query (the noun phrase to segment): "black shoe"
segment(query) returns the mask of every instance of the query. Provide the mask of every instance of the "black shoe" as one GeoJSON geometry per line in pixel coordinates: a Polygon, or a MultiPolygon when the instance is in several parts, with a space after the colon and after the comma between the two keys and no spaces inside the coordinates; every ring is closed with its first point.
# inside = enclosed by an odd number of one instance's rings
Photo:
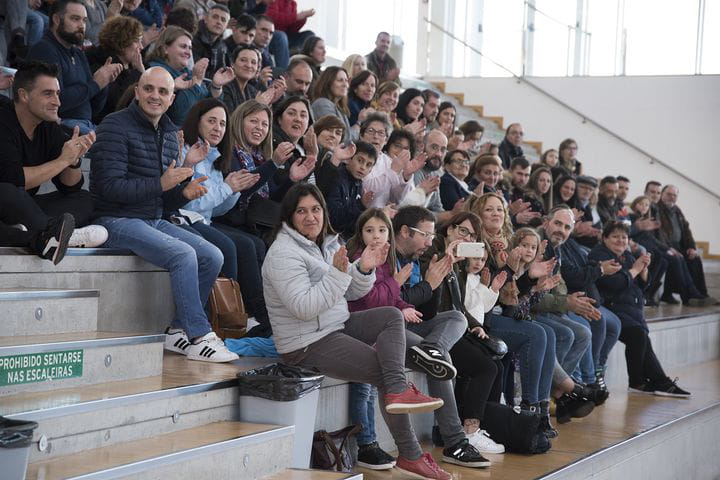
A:
{"type": "Polygon", "coordinates": [[[675,299],[673,295],[668,293],[664,293],[661,298],[660,300],[665,303],[672,305],[677,305],[681,302],[675,299]]]}
{"type": "Polygon", "coordinates": [[[704,297],[697,298],[690,298],[687,302],[683,302],[683,305],[691,306],[696,307],[702,307],[715,305],[719,302],[715,298],[708,296],[704,297]]]}
{"type": "Polygon", "coordinates": [[[644,383],[639,385],[633,386],[632,385],[628,387],[628,391],[632,393],[649,394],[654,394],[655,390],[654,386],[648,383],[644,383]]]}
{"type": "Polygon", "coordinates": [[[567,394],[565,394],[556,400],[556,416],[558,423],[562,424],[569,422],[571,418],[581,418],[587,416],[593,411],[595,405],[590,399],[577,398],[567,394]]]}
{"type": "Polygon", "coordinates": [[[373,470],[388,470],[393,468],[396,463],[396,459],[379,447],[377,441],[370,444],[359,446],[357,460],[357,466],[373,470]]]}
{"type": "Polygon", "coordinates": [[[686,398],[691,396],[691,393],[679,387],[676,383],[678,379],[677,376],[673,381],[667,378],[663,381],[655,383],[653,386],[653,391],[654,395],[661,396],[673,397],[686,398]]]}
{"type": "Polygon", "coordinates": [[[652,297],[646,297],[645,300],[645,306],[648,307],[655,307],[659,306],[659,303],[655,301],[652,297]]]}
{"type": "Polygon", "coordinates": [[[467,467],[480,468],[485,468],[490,466],[491,462],[480,454],[480,453],[475,447],[471,445],[467,439],[464,439],[454,446],[443,450],[442,461],[447,463],[451,463],[467,467]]]}
{"type": "Polygon", "coordinates": [[[539,429],[545,436],[545,437],[549,439],[558,437],[559,433],[557,429],[554,428],[550,421],[549,415],[540,415],[541,420],[539,429]]]}
{"type": "Polygon", "coordinates": [[[538,432],[544,434],[547,439],[555,438],[560,434],[551,424],[549,416],[549,402],[545,401],[534,405],[524,403],[521,403],[521,409],[536,415],[541,419],[538,428],[538,432]]]}
{"type": "Polygon", "coordinates": [[[74,218],[70,213],[65,213],[60,216],[50,220],[46,229],[38,234],[33,243],[33,248],[38,255],[44,259],[50,260],[56,265],[64,258],[70,238],[74,230],[75,224],[74,218]]]}
{"type": "Polygon", "coordinates": [[[603,380],[603,384],[597,383],[590,384],[585,387],[590,391],[586,398],[591,401],[597,406],[603,405],[610,395],[610,393],[605,385],[603,380]]]}
{"type": "Polygon", "coordinates": [[[444,447],[444,440],[443,440],[439,430],[439,426],[436,425],[432,427],[432,435],[431,433],[432,441],[433,445],[437,447],[444,447]]]}
{"type": "Polygon", "coordinates": [[[410,360],[413,364],[408,367],[416,367],[431,376],[439,380],[450,380],[455,378],[457,372],[455,368],[445,357],[439,348],[435,346],[427,344],[422,344],[411,347],[409,351],[410,360]]]}

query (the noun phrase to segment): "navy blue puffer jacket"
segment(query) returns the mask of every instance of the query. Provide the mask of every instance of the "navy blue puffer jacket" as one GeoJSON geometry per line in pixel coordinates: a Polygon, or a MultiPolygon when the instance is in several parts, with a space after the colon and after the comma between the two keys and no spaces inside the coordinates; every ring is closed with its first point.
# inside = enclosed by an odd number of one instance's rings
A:
{"type": "Polygon", "coordinates": [[[177,127],[164,114],[156,130],[134,100],[128,108],[108,115],[96,130],[97,138],[89,153],[91,160],[90,189],[95,202],[94,217],[109,216],[148,219],[160,219],[165,211],[174,211],[189,202],[182,194],[183,183],[165,192],[162,191],[160,177],[173,160],[178,160],[179,147],[177,136],[177,127]]]}

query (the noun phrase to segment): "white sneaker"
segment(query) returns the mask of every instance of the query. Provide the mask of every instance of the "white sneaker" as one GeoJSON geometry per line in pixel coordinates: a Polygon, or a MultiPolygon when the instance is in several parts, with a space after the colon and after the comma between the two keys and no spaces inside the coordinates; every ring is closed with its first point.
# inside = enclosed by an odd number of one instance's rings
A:
{"type": "Polygon", "coordinates": [[[238,355],[228,350],[223,341],[213,332],[210,332],[199,339],[196,344],[191,343],[187,350],[187,359],[218,363],[231,361],[239,359],[238,355]]]}
{"type": "Polygon", "coordinates": [[[187,355],[187,350],[191,343],[183,330],[179,329],[171,329],[168,327],[165,332],[166,336],[164,344],[164,349],[170,351],[181,354],[187,355]]]}
{"type": "Polygon", "coordinates": [[[85,227],[75,229],[69,241],[68,246],[71,247],[81,247],[92,248],[101,246],[108,240],[108,233],[104,226],[96,225],[90,225],[85,227]]]}
{"type": "Polygon", "coordinates": [[[484,453],[500,454],[505,452],[505,447],[501,444],[494,442],[486,431],[482,430],[478,430],[473,433],[467,435],[467,439],[469,440],[470,444],[474,446],[479,452],[484,453]]]}

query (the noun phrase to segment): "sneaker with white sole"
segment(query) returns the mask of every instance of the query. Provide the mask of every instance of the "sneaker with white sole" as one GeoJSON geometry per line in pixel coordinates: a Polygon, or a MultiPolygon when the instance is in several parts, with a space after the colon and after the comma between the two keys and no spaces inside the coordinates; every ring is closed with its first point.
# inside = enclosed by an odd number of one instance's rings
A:
{"type": "Polygon", "coordinates": [[[217,363],[228,362],[239,359],[239,356],[228,349],[224,342],[212,331],[196,340],[197,343],[191,343],[187,350],[187,359],[217,363]]]}
{"type": "Polygon", "coordinates": [[[164,349],[170,351],[181,354],[186,355],[188,348],[191,344],[185,332],[181,329],[172,329],[168,327],[165,332],[166,336],[164,344],[164,349]]]}
{"type": "Polygon", "coordinates": [[[31,243],[31,247],[40,257],[51,261],[56,265],[64,258],[68,245],[69,240],[72,235],[74,227],[74,217],[68,213],[64,213],[58,217],[50,219],[46,229],[38,234],[31,243]]]}
{"type": "Polygon", "coordinates": [[[452,363],[446,359],[439,347],[428,344],[420,344],[409,348],[409,359],[411,364],[407,366],[422,371],[439,380],[452,380],[456,375],[456,370],[452,363]]]}
{"type": "Polygon", "coordinates": [[[101,246],[108,240],[108,233],[104,226],[96,225],[90,225],[85,227],[75,229],[68,243],[68,247],[79,247],[92,248],[101,246]]]}
{"type": "Polygon", "coordinates": [[[505,448],[503,444],[499,444],[492,440],[487,432],[483,430],[478,430],[466,436],[468,440],[480,453],[501,454],[505,452],[505,448]]]}

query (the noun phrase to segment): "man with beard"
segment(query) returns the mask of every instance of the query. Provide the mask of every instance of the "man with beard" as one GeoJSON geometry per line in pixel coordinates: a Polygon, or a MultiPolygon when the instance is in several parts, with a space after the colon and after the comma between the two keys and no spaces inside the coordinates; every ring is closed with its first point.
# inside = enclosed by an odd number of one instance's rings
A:
{"type": "Polygon", "coordinates": [[[110,59],[92,75],[86,56],[81,49],[83,45],[87,20],[87,10],[82,0],[58,0],[53,5],[51,17],[51,27],[40,42],[36,43],[29,52],[28,59],[59,65],[60,99],[61,103],[59,113],[62,125],[71,129],[77,125],[83,135],[95,130],[95,126],[92,122],[93,114],[101,110],[106,101],[108,84],[115,80],[124,67],[121,63],[113,64],[110,59]]]}
{"type": "Polygon", "coordinates": [[[558,206],[551,211],[543,226],[544,235],[549,240],[545,255],[548,259],[552,256],[557,256],[562,279],[568,289],[564,304],[570,312],[569,317],[590,327],[592,333],[591,350],[592,358],[588,358],[588,354],[581,358],[580,369],[584,381],[591,383],[593,389],[593,399],[599,406],[609,394],[604,381],[607,359],[609,354],[619,337],[621,325],[618,316],[601,305],[601,298],[595,283],[601,277],[614,274],[620,270],[621,266],[617,261],[609,260],[598,263],[588,259],[587,251],[570,236],[575,223],[573,211],[564,206],[558,206]],[[593,368],[595,381],[591,382],[593,368]],[[600,320],[596,319],[599,310],[600,320]]]}
{"type": "MultiPolygon", "coordinates": [[[[557,286],[546,294],[535,308],[539,312],[548,312],[555,315],[556,319],[573,330],[576,335],[577,331],[569,322],[574,322],[584,326],[592,332],[591,347],[577,357],[573,357],[569,351],[565,362],[561,362],[564,369],[572,375],[578,360],[582,380],[591,388],[584,394],[597,405],[603,404],[609,394],[605,385],[599,382],[596,372],[603,367],[609,352],[617,341],[619,334],[620,322],[616,315],[599,305],[599,295],[592,281],[587,282],[581,290],[577,290],[577,284],[573,285],[573,293],[569,293],[569,289],[564,277],[557,286]]],[[[558,206],[550,211],[539,232],[541,238],[548,241],[544,254],[544,259],[558,258],[558,265],[564,266],[565,259],[561,247],[567,242],[575,242],[570,238],[575,222],[572,210],[565,206],[558,206]]],[[[587,279],[592,279],[597,272],[597,268],[586,263],[580,264],[574,263],[573,268],[577,278],[581,274],[588,275],[587,279]]],[[[620,267],[605,261],[606,265],[599,270],[608,274],[620,267]]],[[[577,398],[564,398],[565,407],[577,404],[577,398]]],[[[574,252],[572,245],[570,249],[574,252]]]]}
{"type": "Polygon", "coordinates": [[[433,413],[445,447],[442,458],[444,462],[470,467],[487,467],[491,465],[469,441],[463,429],[457,410],[452,380],[457,374],[448,352],[463,335],[467,328],[467,320],[460,311],[450,310],[438,313],[439,298],[445,278],[451,271],[455,260],[453,254],[446,254],[440,261],[434,251],[433,242],[435,235],[435,218],[431,211],[416,205],[400,208],[393,219],[393,227],[398,268],[406,272],[406,265],[413,266],[401,286],[401,299],[414,306],[416,310],[406,316],[406,343],[407,349],[406,366],[427,374],[428,388],[432,396],[443,399],[444,405],[433,413]],[[421,266],[421,256],[433,254],[431,260],[421,266]]]}
{"type": "Polygon", "coordinates": [[[428,131],[432,129],[432,125],[435,121],[439,111],[440,97],[439,93],[431,89],[426,89],[421,93],[425,102],[423,110],[423,117],[426,121],[426,127],[428,131]]]}
{"type": "Polygon", "coordinates": [[[614,176],[605,176],[600,182],[598,202],[597,207],[597,211],[603,224],[616,220],[617,214],[617,200],[619,189],[619,184],[617,180],[614,176]]]}
{"type": "Polygon", "coordinates": [[[499,145],[499,151],[498,155],[501,157],[504,169],[509,169],[514,158],[523,156],[523,151],[521,147],[524,134],[522,126],[518,123],[511,123],[508,127],[504,138],[499,145]]]}
{"type": "Polygon", "coordinates": [[[424,137],[424,151],[426,158],[424,167],[414,173],[415,189],[406,196],[400,205],[422,205],[433,213],[436,217],[437,223],[443,223],[456,213],[462,211],[464,204],[464,199],[459,200],[451,211],[445,211],[440,198],[439,191],[440,179],[443,174],[441,167],[447,151],[448,140],[444,133],[438,129],[434,129],[424,137]]]}
{"type": "Polygon", "coordinates": [[[616,177],[618,182],[618,189],[616,203],[616,208],[618,212],[617,217],[621,220],[629,220],[630,209],[626,203],[629,194],[630,184],[630,180],[624,176],[620,175],[616,177]]]}

